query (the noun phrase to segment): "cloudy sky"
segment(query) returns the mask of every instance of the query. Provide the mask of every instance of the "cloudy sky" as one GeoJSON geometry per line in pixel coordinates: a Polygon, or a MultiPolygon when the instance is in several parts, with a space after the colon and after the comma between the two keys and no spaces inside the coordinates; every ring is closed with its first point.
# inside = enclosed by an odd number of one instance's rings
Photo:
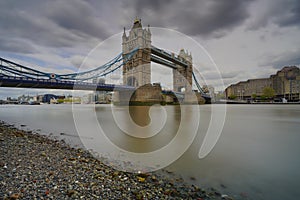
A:
{"type": "MultiPolygon", "coordinates": [[[[101,65],[121,51],[120,36],[125,26],[129,30],[136,16],[142,19],[143,26],[159,27],[174,31],[175,35],[165,44],[163,39],[156,35],[157,31],[153,30],[153,44],[161,48],[177,52],[183,47],[192,52],[194,63],[199,66],[198,70],[202,77],[218,89],[223,89],[219,76],[216,76],[216,71],[220,72],[225,87],[238,81],[253,78],[267,77],[286,65],[300,65],[300,0],[294,0],[194,0],[119,0],[114,1],[92,0],[53,0],[49,1],[31,0],[20,1],[16,0],[0,0],[0,56],[44,71],[59,73],[65,73],[77,70],[86,56],[99,44],[102,52],[96,65],[101,65]],[[187,43],[179,48],[177,35],[184,35],[203,47],[217,66],[217,69],[202,61],[200,53],[187,43]]],[[[32,90],[0,88],[0,99],[5,97],[26,94],[47,93],[43,90],[32,90]]],[[[154,82],[168,80],[167,75],[171,78],[170,71],[153,65],[154,71],[152,78],[154,82]]],[[[171,85],[170,81],[163,82],[164,85],[171,85]]],[[[60,94],[66,91],[59,91],[60,94]]]]}

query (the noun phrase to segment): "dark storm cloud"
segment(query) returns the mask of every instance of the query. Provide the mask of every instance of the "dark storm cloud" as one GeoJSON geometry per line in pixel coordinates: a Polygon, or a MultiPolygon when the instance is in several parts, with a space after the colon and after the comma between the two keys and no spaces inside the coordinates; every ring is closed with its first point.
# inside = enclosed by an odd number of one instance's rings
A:
{"type": "Polygon", "coordinates": [[[300,24],[300,1],[298,0],[287,0],[289,1],[284,1],[284,7],[281,7],[282,10],[281,10],[280,14],[276,17],[275,18],[274,22],[281,26],[292,26],[294,25],[299,26],[300,24]]]}
{"type": "Polygon", "coordinates": [[[269,23],[273,23],[281,27],[296,26],[300,26],[300,1],[298,0],[272,0],[274,1],[269,1],[262,5],[263,9],[258,9],[256,15],[255,19],[250,24],[248,28],[252,30],[255,30],[265,26],[269,23]]]}
{"type": "Polygon", "coordinates": [[[105,29],[105,24],[103,23],[104,19],[100,19],[95,17],[96,11],[91,5],[84,1],[75,0],[69,3],[62,1],[54,1],[47,4],[46,16],[55,23],[61,27],[63,27],[69,30],[74,30],[79,31],[85,34],[93,36],[99,38],[105,38],[109,35],[105,29]]]}
{"type": "Polygon", "coordinates": [[[93,41],[92,38],[102,40],[115,33],[116,27],[125,26],[124,21],[128,19],[132,19],[137,15],[153,26],[173,28],[186,34],[193,35],[203,35],[213,37],[221,37],[229,30],[239,25],[248,17],[247,6],[250,1],[241,1],[237,0],[225,1],[196,1],[168,0],[164,1],[156,0],[116,1],[112,2],[88,0],[90,1],[77,0],[69,1],[64,0],[56,1],[39,1],[35,0],[21,1],[12,0],[0,2],[0,29],[1,41],[0,50],[24,53],[31,53],[35,51],[35,46],[54,47],[54,48],[67,47],[74,47],[81,43],[87,43],[93,41]],[[17,40],[23,41],[18,43],[13,43],[17,40]],[[35,45],[26,45],[30,43],[35,45]]]}
{"type": "Polygon", "coordinates": [[[19,43],[13,44],[13,41],[18,40],[26,41],[37,45],[49,47],[73,47],[77,45],[75,44],[88,42],[92,38],[104,39],[108,35],[104,29],[103,25],[100,20],[98,23],[95,17],[95,11],[93,7],[83,1],[76,0],[71,2],[69,1],[34,1],[34,0],[23,2],[25,1],[12,1],[0,2],[0,29],[1,41],[0,50],[21,52],[26,53],[34,52],[32,46],[19,43]]]}
{"type": "Polygon", "coordinates": [[[285,66],[300,65],[300,49],[298,49],[294,51],[289,51],[276,55],[269,56],[263,59],[267,61],[261,63],[261,65],[262,67],[268,65],[269,65],[276,69],[280,69],[284,67],[285,66]]]}
{"type": "Polygon", "coordinates": [[[22,11],[11,12],[7,11],[1,11],[1,15],[4,15],[8,18],[5,20],[1,20],[0,25],[1,29],[0,31],[2,36],[6,36],[7,39],[14,38],[21,38],[25,40],[29,40],[37,44],[41,45],[45,45],[54,47],[67,46],[71,46],[72,41],[76,39],[75,35],[71,34],[66,30],[58,27],[53,23],[47,19],[40,16],[34,16],[29,13],[22,11]]]}
{"type": "Polygon", "coordinates": [[[178,30],[190,35],[201,35],[213,37],[221,37],[229,30],[234,28],[244,22],[247,17],[249,16],[247,8],[250,1],[230,0],[232,1],[220,1],[216,0],[210,1],[194,1],[188,0],[184,1],[180,0],[168,1],[161,1],[157,0],[153,1],[143,0],[138,0],[133,3],[124,3],[125,9],[133,6],[134,8],[135,15],[146,19],[152,26],[176,28],[178,30]]]}

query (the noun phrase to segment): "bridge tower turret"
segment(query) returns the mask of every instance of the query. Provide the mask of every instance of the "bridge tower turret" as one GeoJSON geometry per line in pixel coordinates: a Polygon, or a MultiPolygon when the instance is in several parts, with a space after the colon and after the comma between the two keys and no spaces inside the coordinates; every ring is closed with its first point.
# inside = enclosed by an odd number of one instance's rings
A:
{"type": "Polygon", "coordinates": [[[143,29],[141,22],[141,19],[136,18],[128,36],[126,34],[125,27],[124,32],[122,38],[122,45],[123,57],[129,53],[136,48],[138,48],[138,52],[123,66],[123,84],[132,86],[139,87],[149,83],[151,83],[151,34],[150,29],[148,24],[148,28],[143,29]]]}
{"type": "Polygon", "coordinates": [[[190,54],[183,49],[181,49],[178,56],[179,59],[187,63],[188,66],[186,67],[182,67],[184,66],[177,65],[177,69],[173,69],[173,90],[177,92],[182,92],[183,87],[185,89],[185,93],[189,93],[192,92],[192,74],[193,70],[192,57],[191,52],[190,54]]]}

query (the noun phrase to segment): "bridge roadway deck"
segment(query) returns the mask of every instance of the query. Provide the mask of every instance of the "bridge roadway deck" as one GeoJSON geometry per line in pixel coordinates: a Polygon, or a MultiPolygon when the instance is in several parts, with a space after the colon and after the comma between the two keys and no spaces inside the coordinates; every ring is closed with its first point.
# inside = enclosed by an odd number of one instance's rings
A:
{"type": "Polygon", "coordinates": [[[14,77],[0,76],[0,87],[9,87],[30,88],[35,88],[56,89],[75,90],[106,91],[112,91],[129,90],[133,90],[136,88],[129,86],[118,85],[110,84],[97,84],[82,82],[64,81],[52,79],[33,79],[18,77],[14,77]]]}

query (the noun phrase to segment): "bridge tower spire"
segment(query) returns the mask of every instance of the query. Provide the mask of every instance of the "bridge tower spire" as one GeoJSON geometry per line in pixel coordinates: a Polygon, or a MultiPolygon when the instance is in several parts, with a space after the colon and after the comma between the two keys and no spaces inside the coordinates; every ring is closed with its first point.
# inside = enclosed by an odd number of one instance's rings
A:
{"type": "Polygon", "coordinates": [[[185,93],[189,93],[192,92],[192,77],[193,69],[192,56],[190,52],[190,54],[186,51],[183,49],[181,49],[178,56],[179,59],[187,63],[187,67],[183,67],[179,65],[177,65],[177,69],[173,69],[173,90],[177,92],[183,92],[181,91],[184,87],[185,90],[185,93]]]}
{"type": "Polygon", "coordinates": [[[122,38],[122,44],[123,58],[134,49],[138,48],[137,52],[123,67],[123,84],[131,86],[138,87],[151,83],[151,34],[150,29],[143,29],[141,19],[135,18],[133,25],[127,37],[125,29],[122,38]]]}

